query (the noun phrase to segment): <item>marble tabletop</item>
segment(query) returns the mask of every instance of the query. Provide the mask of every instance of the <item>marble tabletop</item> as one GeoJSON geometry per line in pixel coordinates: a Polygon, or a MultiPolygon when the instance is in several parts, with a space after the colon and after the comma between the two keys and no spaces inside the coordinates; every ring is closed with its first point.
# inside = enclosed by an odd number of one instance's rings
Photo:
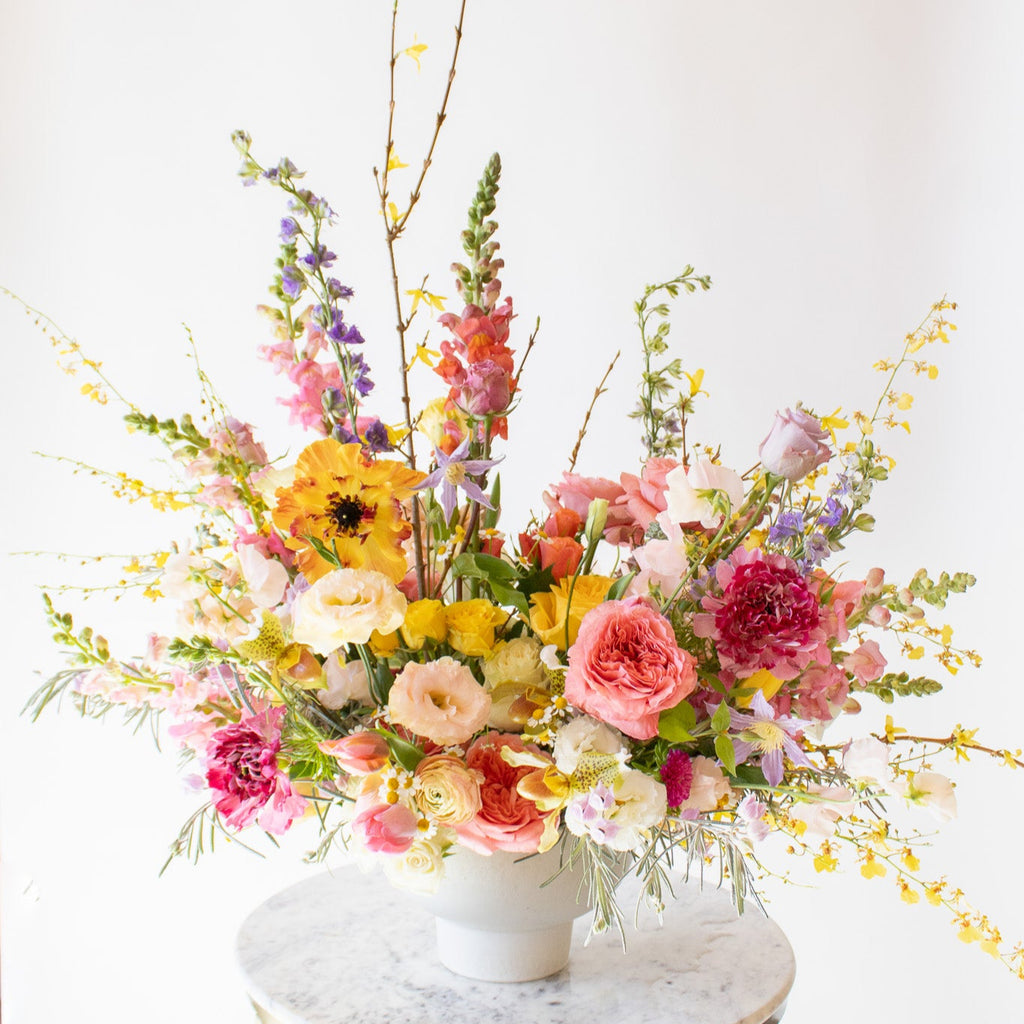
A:
{"type": "Polygon", "coordinates": [[[380,876],[345,867],[298,883],[265,901],[244,921],[237,938],[237,958],[245,987],[261,1019],[272,1024],[575,1024],[771,1024],[780,1020],[796,972],[792,951],[783,932],[754,906],[738,918],[726,893],[692,883],[676,885],[676,900],[666,910],[661,928],[654,914],[642,910],[637,931],[633,926],[633,903],[626,901],[626,954],[617,935],[598,935],[585,946],[590,915],[578,919],[574,927],[572,960],[565,970],[541,981],[512,984],[478,982],[452,974],[436,960],[433,917],[380,876]]]}

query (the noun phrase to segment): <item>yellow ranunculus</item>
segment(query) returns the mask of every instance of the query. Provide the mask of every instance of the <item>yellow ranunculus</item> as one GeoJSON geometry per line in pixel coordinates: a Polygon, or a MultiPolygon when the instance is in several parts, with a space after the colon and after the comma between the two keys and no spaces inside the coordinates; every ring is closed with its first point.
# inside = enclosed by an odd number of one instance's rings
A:
{"type": "Polygon", "coordinates": [[[448,642],[452,648],[468,656],[483,656],[491,651],[495,643],[495,628],[504,623],[508,617],[507,613],[484,598],[456,602],[444,608],[448,633],[448,642]]]}
{"type": "Polygon", "coordinates": [[[614,580],[604,576],[581,575],[575,579],[574,586],[571,578],[566,578],[551,587],[547,593],[536,593],[531,596],[530,627],[546,644],[554,644],[561,650],[565,650],[575,642],[583,617],[604,600],[614,580]],[[568,645],[566,641],[566,620],[568,614],[568,645]]]}
{"type": "Polygon", "coordinates": [[[445,640],[447,633],[447,624],[444,606],[441,601],[430,599],[421,599],[408,605],[405,618],[401,628],[401,635],[411,650],[420,650],[427,639],[441,642],[445,640]]]}

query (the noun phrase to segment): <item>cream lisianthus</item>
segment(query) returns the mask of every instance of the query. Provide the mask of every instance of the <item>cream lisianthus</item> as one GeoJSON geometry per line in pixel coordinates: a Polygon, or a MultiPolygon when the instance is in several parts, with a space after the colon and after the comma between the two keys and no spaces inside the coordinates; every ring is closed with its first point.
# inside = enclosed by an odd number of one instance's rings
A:
{"type": "Polygon", "coordinates": [[[374,570],[356,569],[338,569],[322,577],[298,597],[295,606],[294,637],[297,642],[308,644],[320,655],[329,655],[345,644],[364,644],[375,630],[385,634],[396,630],[404,619],[407,602],[405,597],[388,577],[374,570]]]}
{"type": "Polygon", "coordinates": [[[615,807],[609,818],[618,829],[606,842],[610,848],[620,851],[639,849],[644,844],[644,833],[662,821],[667,811],[667,794],[665,785],[641,771],[625,770],[620,780],[613,788],[615,807]]]}

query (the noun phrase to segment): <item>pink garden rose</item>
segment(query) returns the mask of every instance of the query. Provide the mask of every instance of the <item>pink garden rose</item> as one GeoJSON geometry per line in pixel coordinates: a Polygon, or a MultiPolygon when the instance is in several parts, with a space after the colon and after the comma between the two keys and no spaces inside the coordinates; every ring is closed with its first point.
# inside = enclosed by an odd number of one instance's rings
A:
{"type": "Polygon", "coordinates": [[[759,447],[759,456],[763,467],[769,472],[795,482],[801,479],[829,459],[831,451],[826,441],[830,435],[815,417],[798,408],[777,414],[768,435],[759,447]]]}
{"type": "Polygon", "coordinates": [[[569,665],[565,682],[565,697],[577,708],[637,739],[646,740],[657,735],[659,713],[678,705],[696,687],[696,674],[693,656],[678,647],[671,624],[642,597],[607,601],[593,609],[583,619],[575,644],[569,652],[569,665]]]}
{"type": "Polygon", "coordinates": [[[278,767],[277,758],[281,741],[281,722],[286,712],[283,706],[248,716],[213,733],[205,754],[207,784],[215,794],[214,807],[232,828],[242,828],[256,821],[267,831],[282,835],[294,819],[305,812],[307,801],[293,790],[286,774],[278,767]]]}
{"type": "Polygon", "coordinates": [[[468,767],[480,773],[484,780],[480,787],[481,808],[471,820],[456,827],[459,843],[478,853],[488,855],[497,850],[524,853],[537,853],[545,825],[544,817],[534,802],[521,795],[517,789],[519,781],[536,769],[529,766],[513,767],[500,756],[504,748],[523,753],[527,749],[539,753],[536,747],[527,747],[518,734],[491,732],[481,736],[468,748],[465,760],[468,767]]]}
{"type": "Polygon", "coordinates": [[[715,643],[724,681],[746,678],[765,668],[781,680],[794,680],[814,659],[826,665],[831,663],[831,653],[827,645],[828,633],[819,602],[816,582],[809,583],[791,560],[780,554],[766,554],[761,550],[739,548],[715,566],[715,578],[722,596],[709,593],[702,600],[703,611],[693,617],[693,630],[698,637],[711,637],[715,643]]]}

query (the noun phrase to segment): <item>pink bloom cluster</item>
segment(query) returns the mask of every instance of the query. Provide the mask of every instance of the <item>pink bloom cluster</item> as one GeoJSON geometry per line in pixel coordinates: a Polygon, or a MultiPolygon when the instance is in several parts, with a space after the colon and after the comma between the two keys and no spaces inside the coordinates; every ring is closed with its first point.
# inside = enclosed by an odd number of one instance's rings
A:
{"type": "Polygon", "coordinates": [[[281,741],[281,721],[287,711],[283,706],[242,717],[240,721],[218,730],[211,737],[205,753],[206,783],[216,795],[214,806],[227,824],[240,829],[255,821],[267,831],[282,835],[295,819],[306,811],[307,801],[293,789],[287,776],[278,766],[277,757],[281,741]]]}

